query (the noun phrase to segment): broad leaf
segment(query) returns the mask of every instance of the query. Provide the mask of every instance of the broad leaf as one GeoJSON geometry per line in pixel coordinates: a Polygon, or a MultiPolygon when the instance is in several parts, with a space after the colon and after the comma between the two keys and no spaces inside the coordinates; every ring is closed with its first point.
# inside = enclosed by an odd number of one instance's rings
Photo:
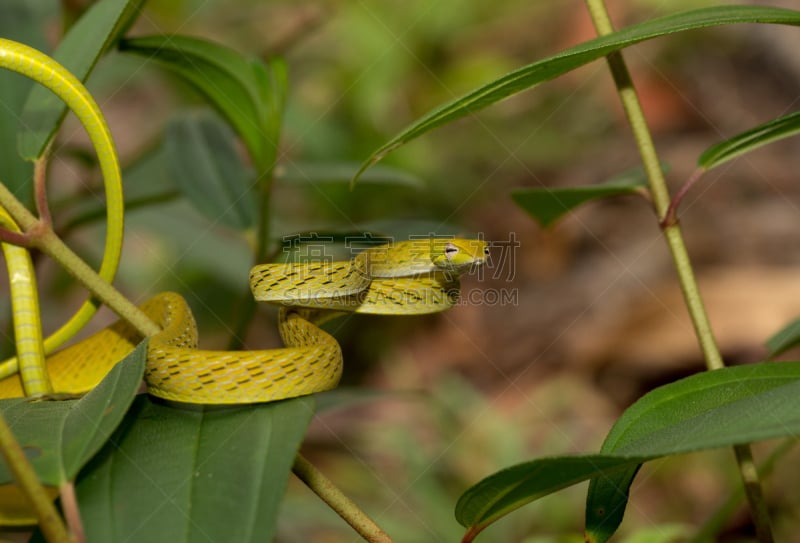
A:
{"type": "Polygon", "coordinates": [[[232,49],[209,41],[183,36],[150,36],[121,41],[120,46],[121,51],[134,53],[156,61],[189,82],[206,97],[209,101],[231,124],[242,138],[255,164],[262,170],[272,166],[278,145],[276,131],[279,126],[286,89],[286,69],[282,61],[276,60],[266,65],[256,60],[250,61],[232,49]]]}
{"type": "Polygon", "coordinates": [[[702,153],[698,161],[700,167],[709,170],[741,155],[765,145],[771,142],[793,136],[800,132],[800,111],[778,118],[753,128],[712,146],[702,153]]]}
{"type": "Polygon", "coordinates": [[[769,350],[769,356],[774,357],[796,346],[800,345],[800,318],[793,321],[767,340],[766,344],[769,350]]]}
{"type": "MultiPolygon", "coordinates": [[[[56,401],[34,401],[24,398],[0,400],[0,408],[12,429],[18,441],[26,451],[33,466],[43,484],[55,486],[75,478],[78,472],[104,444],[123,418],[138,390],[144,370],[147,342],[143,342],[122,361],[118,363],[94,389],[80,399],[56,401]]],[[[14,480],[5,463],[0,459],[0,484],[7,484],[14,480]]]]}
{"type": "Polygon", "coordinates": [[[252,176],[238,155],[235,146],[235,136],[228,126],[216,116],[200,112],[177,115],[171,120],[166,129],[164,143],[166,164],[177,186],[196,208],[213,221],[220,221],[236,229],[243,230],[254,225],[257,212],[257,193],[251,183],[252,176]]]}
{"type": "Polygon", "coordinates": [[[641,462],[659,457],[800,434],[800,406],[795,399],[800,392],[800,362],[781,363],[763,363],[704,372],[658,388],[644,396],[626,411],[614,426],[599,454],[538,459],[512,467],[485,478],[463,494],[456,507],[456,518],[474,535],[496,520],[525,504],[565,487],[587,479],[594,479],[587,503],[587,536],[589,541],[604,541],[613,533],[622,517],[629,486],[641,462]]]}
{"type": "Polygon", "coordinates": [[[78,498],[88,541],[119,542],[135,540],[191,543],[212,541],[267,542],[274,536],[278,506],[282,500],[291,466],[313,412],[313,400],[309,398],[231,408],[194,408],[170,407],[141,396],[132,407],[131,414],[103,450],[81,475],[77,485],[78,498]]]}
{"type": "Polygon", "coordinates": [[[509,467],[482,480],[467,490],[458,500],[455,513],[457,521],[470,529],[468,533],[476,534],[493,522],[525,504],[562,489],[597,476],[611,473],[642,463],[647,458],[595,455],[543,458],[509,467]]]}
{"type": "MultiPolygon", "coordinates": [[[[661,455],[707,448],[747,443],[776,437],[797,435],[800,409],[796,401],[789,400],[786,394],[800,394],[800,363],[766,363],[706,372],[653,391],[628,409],[613,427],[601,448],[602,453],[661,455]],[[679,386],[688,380],[690,386],[679,386]]],[[[604,542],[610,537],[622,521],[630,485],[638,468],[632,468],[615,476],[598,478],[592,481],[587,498],[586,529],[590,542],[604,542]]]]}
{"type": "Polygon", "coordinates": [[[627,194],[639,194],[645,191],[646,183],[646,178],[642,170],[635,171],[603,184],[577,187],[556,188],[552,189],[544,187],[515,189],[511,193],[513,201],[540,223],[541,227],[548,227],[569,211],[591,200],[627,194]]]}
{"type": "MultiPolygon", "coordinates": [[[[144,0],[101,0],[91,6],[69,30],[52,56],[81,81],[86,80],[100,57],[130,25],[141,10],[144,0]]],[[[27,160],[34,160],[40,157],[60,125],[67,111],[66,105],[50,91],[40,85],[36,85],[29,95],[22,112],[18,144],[20,154],[27,160]]]]}
{"type": "Polygon", "coordinates": [[[362,172],[395,149],[433,129],[477,111],[510,96],[557,77],[616,51],[643,41],[678,32],[706,27],[740,23],[762,23],[800,25],[800,12],[778,8],[742,5],[738,6],[718,6],[687,11],[662,17],[627,27],[611,34],[588,41],[549,57],[511,72],[496,80],[451,101],[431,111],[416,121],[374,152],[363,164],[354,178],[354,182],[362,172]]]}

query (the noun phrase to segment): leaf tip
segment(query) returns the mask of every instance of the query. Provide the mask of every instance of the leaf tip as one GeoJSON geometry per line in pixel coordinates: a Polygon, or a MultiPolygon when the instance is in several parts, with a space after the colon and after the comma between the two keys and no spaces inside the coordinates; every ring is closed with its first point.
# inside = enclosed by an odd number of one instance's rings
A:
{"type": "Polygon", "coordinates": [[[349,190],[353,191],[356,183],[365,171],[374,165],[382,159],[385,153],[380,154],[376,154],[367,160],[363,162],[352,178],[349,185],[349,190]]]}

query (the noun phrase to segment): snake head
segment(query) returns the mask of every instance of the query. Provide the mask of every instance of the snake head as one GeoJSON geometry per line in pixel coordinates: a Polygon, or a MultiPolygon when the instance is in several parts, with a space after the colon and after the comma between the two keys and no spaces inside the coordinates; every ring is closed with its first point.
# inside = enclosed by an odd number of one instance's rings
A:
{"type": "Polygon", "coordinates": [[[470,270],[485,263],[489,255],[488,244],[482,240],[454,238],[456,239],[436,239],[432,241],[431,256],[434,265],[438,268],[459,274],[470,270]]]}

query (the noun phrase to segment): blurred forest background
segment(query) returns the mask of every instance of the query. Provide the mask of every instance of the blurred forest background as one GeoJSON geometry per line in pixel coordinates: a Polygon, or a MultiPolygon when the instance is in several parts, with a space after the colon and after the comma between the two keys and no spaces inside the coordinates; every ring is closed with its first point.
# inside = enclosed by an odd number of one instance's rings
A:
{"type": "MultiPolygon", "coordinates": [[[[399,185],[359,185],[350,193],[345,183],[280,183],[275,186],[273,228],[276,237],[301,232],[378,230],[399,233],[480,233],[491,242],[519,241],[512,260],[495,246],[493,260],[504,264],[503,273],[463,278],[463,290],[515,292],[516,304],[467,303],[441,315],[414,319],[349,317],[330,326],[345,348],[344,389],[320,402],[323,407],[303,448],[307,455],[400,542],[456,541],[462,533],[451,512],[459,493],[486,474],[534,456],[595,451],[620,411],[649,389],[704,368],[655,216],[645,201],[631,196],[587,205],[545,231],[515,205],[508,194],[513,187],[582,185],[602,182],[638,165],[638,157],[605,64],[597,62],[421,138],[384,160],[420,180],[399,185]]],[[[291,80],[279,163],[286,168],[359,163],[393,134],[430,109],[500,75],[595,36],[583,1],[345,1],[151,0],[130,34],[179,33],[210,38],[255,56],[286,55],[291,80]]],[[[769,146],[712,172],[685,199],[680,218],[722,352],[730,365],[760,360],[764,340],[800,313],[800,141],[794,139],[769,146]]],[[[800,95],[800,32],[791,27],[740,25],[665,37],[624,51],[674,192],[694,169],[698,155],[710,144],[797,108],[800,95]]],[[[174,194],[156,205],[128,213],[126,245],[118,285],[136,301],[166,289],[182,292],[198,315],[203,346],[214,348],[226,345],[251,264],[246,242],[219,224],[211,224],[174,194]]],[[[171,114],[188,104],[203,105],[196,93],[147,60],[115,53],[102,60],[88,84],[106,114],[126,167],[123,178],[129,195],[160,193],[174,185],[158,141],[171,114]]],[[[635,482],[621,540],[680,541],[684,523],[701,525],[739,482],[732,454],[726,450],[649,463],[635,482]]],[[[49,182],[56,223],[81,253],[98,256],[100,225],[74,227],[58,208],[76,197],[77,180],[96,175],[83,129],[71,117],[60,135],[49,182]]],[[[488,529],[486,541],[579,541],[583,525],[583,484],[533,505],[488,529]]],[[[350,529],[295,480],[283,508],[280,543],[356,541],[350,529]]],[[[800,456],[793,452],[765,485],[779,542],[796,539],[800,520],[800,456]]],[[[49,330],[63,321],[84,297],[54,266],[41,261],[44,306],[49,330]]],[[[616,0],[607,2],[617,27],[714,1],[616,0]]],[[[246,339],[247,348],[278,346],[273,310],[262,308],[246,339]]],[[[26,9],[54,16],[42,31],[45,51],[57,41],[61,22],[56,1],[35,0],[26,9]]],[[[725,541],[748,541],[748,516],[743,510],[729,521],[725,541]]],[[[3,36],[13,37],[13,16],[0,21],[3,36]]],[[[762,459],[775,444],[757,444],[756,455],[762,459]]],[[[94,325],[97,329],[114,318],[107,312],[94,325]]]]}

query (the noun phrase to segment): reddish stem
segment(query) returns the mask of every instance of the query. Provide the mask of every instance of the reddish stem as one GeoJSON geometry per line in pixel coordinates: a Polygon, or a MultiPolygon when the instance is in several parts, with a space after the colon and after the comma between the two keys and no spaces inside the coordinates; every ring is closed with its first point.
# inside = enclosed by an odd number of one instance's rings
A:
{"type": "Polygon", "coordinates": [[[40,223],[47,226],[52,226],[52,221],[48,203],[46,190],[47,152],[34,163],[34,191],[35,201],[40,223]]]}
{"type": "Polygon", "coordinates": [[[678,223],[677,210],[684,197],[688,192],[700,179],[704,174],[706,170],[703,168],[697,168],[690,176],[674,197],[672,199],[660,223],[662,230],[674,225],[678,223]]]}

